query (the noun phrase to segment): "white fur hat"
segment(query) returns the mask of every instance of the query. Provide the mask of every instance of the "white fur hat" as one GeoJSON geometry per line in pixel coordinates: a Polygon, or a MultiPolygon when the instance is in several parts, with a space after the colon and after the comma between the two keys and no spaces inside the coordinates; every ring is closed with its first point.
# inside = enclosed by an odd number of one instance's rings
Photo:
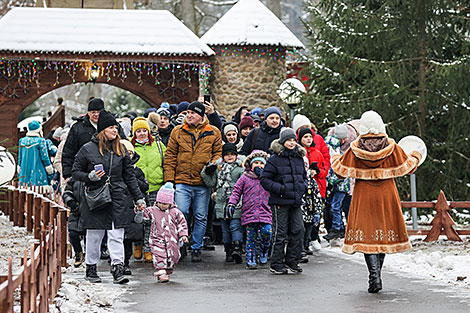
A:
{"type": "Polygon", "coordinates": [[[296,115],[295,115],[292,123],[292,127],[295,133],[297,133],[298,129],[302,126],[307,125],[311,128],[311,124],[310,120],[304,115],[298,114],[296,115]]]}
{"type": "Polygon", "coordinates": [[[360,119],[359,133],[360,135],[371,134],[377,134],[381,133],[386,134],[385,125],[380,115],[376,112],[371,110],[363,113],[360,119]]]}

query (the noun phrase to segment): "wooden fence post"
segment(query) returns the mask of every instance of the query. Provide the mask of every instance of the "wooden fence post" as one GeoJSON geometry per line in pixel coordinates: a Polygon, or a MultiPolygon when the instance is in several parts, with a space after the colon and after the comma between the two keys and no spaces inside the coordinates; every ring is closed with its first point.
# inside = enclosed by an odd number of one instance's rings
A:
{"type": "Polygon", "coordinates": [[[33,212],[34,218],[34,238],[38,239],[40,238],[41,224],[41,199],[38,197],[34,197],[34,214],[33,212]]]}
{"type": "Polygon", "coordinates": [[[23,227],[25,226],[25,210],[26,194],[24,191],[20,191],[19,193],[18,210],[18,226],[23,227]]]}
{"type": "Polygon", "coordinates": [[[29,295],[30,290],[29,289],[29,272],[30,268],[27,263],[28,259],[28,251],[26,250],[24,251],[23,264],[24,268],[23,275],[23,280],[21,286],[21,312],[24,313],[28,313],[30,308],[29,295]]]}
{"type": "Polygon", "coordinates": [[[33,195],[31,192],[27,192],[26,197],[26,228],[28,232],[32,232],[33,230],[33,214],[34,200],[33,195]]]}

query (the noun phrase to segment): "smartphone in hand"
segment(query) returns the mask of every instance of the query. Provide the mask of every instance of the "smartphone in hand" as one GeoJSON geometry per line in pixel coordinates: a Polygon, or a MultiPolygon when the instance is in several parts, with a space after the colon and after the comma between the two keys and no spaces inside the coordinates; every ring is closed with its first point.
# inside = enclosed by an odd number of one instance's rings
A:
{"type": "Polygon", "coordinates": [[[101,164],[98,164],[94,165],[94,168],[95,172],[102,171],[104,171],[103,165],[101,164]]]}
{"type": "Polygon", "coordinates": [[[209,94],[205,94],[204,97],[204,103],[207,103],[205,102],[210,103],[211,101],[211,96],[209,94]]]}

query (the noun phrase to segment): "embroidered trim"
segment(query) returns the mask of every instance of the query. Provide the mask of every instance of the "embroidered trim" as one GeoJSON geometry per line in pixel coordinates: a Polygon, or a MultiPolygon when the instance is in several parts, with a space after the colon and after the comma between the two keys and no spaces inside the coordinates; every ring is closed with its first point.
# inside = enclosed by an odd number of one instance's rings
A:
{"type": "Polygon", "coordinates": [[[363,243],[345,244],[342,249],[343,252],[349,254],[353,254],[356,252],[360,252],[370,254],[383,253],[390,254],[395,253],[409,251],[412,247],[409,241],[405,241],[407,242],[392,244],[367,244],[363,243]]]}

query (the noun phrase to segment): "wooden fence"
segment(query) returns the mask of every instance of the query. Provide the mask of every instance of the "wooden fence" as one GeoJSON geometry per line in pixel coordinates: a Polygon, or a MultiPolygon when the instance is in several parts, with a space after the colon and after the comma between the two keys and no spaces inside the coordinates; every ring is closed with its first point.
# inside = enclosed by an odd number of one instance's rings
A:
{"type": "Polygon", "coordinates": [[[30,251],[25,250],[20,269],[17,273],[13,273],[12,266],[12,258],[9,258],[7,275],[0,275],[0,312],[14,313],[15,296],[14,291],[20,287],[20,312],[35,312],[42,313],[49,312],[49,307],[56,295],[61,283],[61,266],[66,267],[67,237],[66,221],[67,215],[67,209],[55,203],[53,195],[38,187],[29,188],[25,186],[8,186],[1,189],[0,202],[0,209],[8,216],[15,226],[25,227],[28,231],[33,233],[38,242],[31,244],[30,251]]]}

